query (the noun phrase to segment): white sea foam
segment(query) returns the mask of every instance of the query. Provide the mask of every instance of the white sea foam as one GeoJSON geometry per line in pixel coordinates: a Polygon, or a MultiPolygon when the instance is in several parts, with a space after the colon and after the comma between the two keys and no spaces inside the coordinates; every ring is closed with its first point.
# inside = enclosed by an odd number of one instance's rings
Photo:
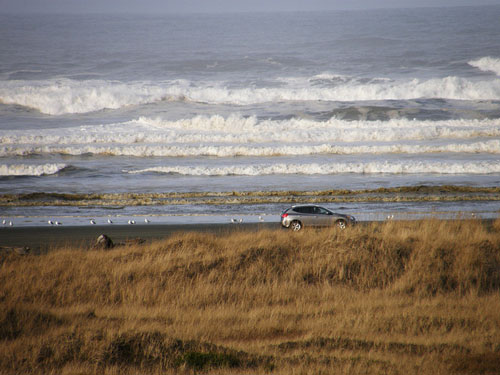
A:
{"type": "Polygon", "coordinates": [[[500,76],[500,58],[488,57],[483,57],[476,60],[470,61],[469,64],[470,65],[479,69],[483,71],[489,71],[493,72],[497,75],[500,76]]]}
{"type": "Polygon", "coordinates": [[[189,144],[185,145],[174,144],[170,145],[156,144],[107,145],[52,145],[38,146],[28,145],[0,146],[0,157],[23,156],[38,154],[48,154],[83,155],[87,154],[144,157],[186,157],[209,156],[213,157],[256,156],[268,157],[273,156],[303,156],[321,154],[336,154],[340,155],[361,154],[420,154],[443,153],[479,153],[500,154],[500,140],[491,140],[468,143],[448,143],[440,145],[408,144],[403,143],[375,145],[371,144],[351,145],[340,145],[324,143],[320,144],[304,145],[295,144],[289,145],[266,145],[258,144],[250,146],[237,144],[223,145],[207,144],[193,145],[189,144]]]}
{"type": "Polygon", "coordinates": [[[317,121],[305,119],[273,120],[258,120],[254,117],[230,116],[226,118],[216,115],[209,117],[201,116],[175,121],[143,117],[136,120],[106,125],[24,131],[11,130],[0,133],[0,156],[57,153],[77,155],[87,153],[146,156],[182,156],[195,154],[223,156],[236,155],[302,154],[315,153],[402,152],[412,153],[429,152],[499,152],[498,141],[500,134],[500,119],[470,120],[418,121],[395,119],[387,121],[348,121],[333,118],[327,121],[317,121]],[[446,145],[437,146],[425,145],[426,141],[444,140],[446,145]],[[420,141],[423,145],[405,145],[405,141],[420,141]],[[391,142],[392,146],[372,144],[375,142],[391,142]],[[369,143],[369,145],[346,145],[342,143],[356,143],[369,143]],[[475,138],[485,138],[470,144],[475,138]]]}
{"type": "Polygon", "coordinates": [[[40,165],[24,164],[0,164],[0,176],[36,176],[49,175],[57,173],[68,166],[64,164],[44,164],[40,165]]]}
{"type": "Polygon", "coordinates": [[[56,115],[71,113],[83,113],[107,109],[116,109],[128,106],[170,100],[191,101],[214,104],[246,105],[270,102],[297,101],[354,101],[377,100],[403,100],[419,98],[439,98],[463,100],[500,100],[500,79],[484,81],[473,81],[458,77],[450,77],[426,80],[415,79],[404,81],[397,81],[385,79],[375,79],[367,83],[353,79],[338,79],[332,75],[319,75],[308,79],[306,84],[299,79],[299,84],[290,78],[283,87],[241,87],[229,88],[226,82],[193,82],[180,80],[157,82],[133,82],[127,83],[112,81],[97,80],[79,81],[64,79],[41,81],[0,81],[0,102],[7,104],[14,104],[36,109],[45,114],[56,115]],[[335,85],[315,83],[326,79],[336,81],[335,85]]]}
{"type": "Polygon", "coordinates": [[[485,174],[500,173],[500,160],[492,162],[483,161],[479,162],[453,162],[409,161],[355,162],[351,163],[347,162],[322,164],[317,163],[297,164],[280,163],[276,164],[265,164],[218,166],[164,166],[148,168],[140,170],[126,171],[133,174],[155,172],[153,173],[176,174],[191,176],[226,176],[231,175],[254,176],[291,174],[316,175],[330,175],[348,173],[365,174],[485,174]]]}

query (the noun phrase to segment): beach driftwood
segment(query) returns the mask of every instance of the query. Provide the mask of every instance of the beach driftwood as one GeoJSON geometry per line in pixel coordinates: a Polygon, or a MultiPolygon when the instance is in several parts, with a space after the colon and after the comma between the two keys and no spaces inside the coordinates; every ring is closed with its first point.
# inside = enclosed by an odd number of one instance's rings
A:
{"type": "Polygon", "coordinates": [[[101,234],[97,239],[95,245],[94,243],[94,248],[97,249],[110,249],[114,247],[114,244],[110,237],[109,237],[105,234],[101,234]]]}

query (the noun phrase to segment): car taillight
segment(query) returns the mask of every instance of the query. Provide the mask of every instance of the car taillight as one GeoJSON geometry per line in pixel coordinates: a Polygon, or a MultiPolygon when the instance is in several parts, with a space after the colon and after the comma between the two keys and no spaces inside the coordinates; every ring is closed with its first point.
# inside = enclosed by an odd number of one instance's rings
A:
{"type": "Polygon", "coordinates": [[[288,213],[283,213],[281,216],[281,218],[286,218],[288,215],[288,213]]]}

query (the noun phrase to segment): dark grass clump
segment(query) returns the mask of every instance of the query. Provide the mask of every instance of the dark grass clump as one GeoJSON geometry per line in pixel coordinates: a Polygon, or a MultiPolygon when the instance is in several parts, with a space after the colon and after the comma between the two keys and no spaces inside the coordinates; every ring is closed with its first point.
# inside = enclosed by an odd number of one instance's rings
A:
{"type": "Polygon", "coordinates": [[[50,313],[27,308],[13,307],[5,309],[0,309],[0,340],[12,340],[17,338],[24,334],[27,335],[39,334],[44,332],[50,328],[62,325],[64,321],[50,313]]]}
{"type": "Polygon", "coordinates": [[[498,375],[500,372],[500,353],[488,352],[490,353],[472,354],[464,354],[455,356],[450,359],[450,370],[453,374],[466,375],[498,375]]]}

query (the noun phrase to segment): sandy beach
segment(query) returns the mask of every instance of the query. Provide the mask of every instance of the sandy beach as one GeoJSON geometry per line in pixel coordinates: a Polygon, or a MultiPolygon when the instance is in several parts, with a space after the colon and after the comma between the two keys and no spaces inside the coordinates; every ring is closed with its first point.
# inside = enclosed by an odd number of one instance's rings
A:
{"type": "Polygon", "coordinates": [[[280,228],[279,223],[247,223],[243,224],[195,224],[173,225],[144,224],[138,225],[109,225],[42,227],[0,227],[0,248],[26,247],[35,252],[48,250],[52,248],[70,244],[72,245],[91,246],[101,234],[105,234],[117,243],[135,239],[151,240],[165,238],[177,232],[187,232],[191,231],[215,233],[222,236],[240,230],[250,231],[252,230],[280,228]]]}

